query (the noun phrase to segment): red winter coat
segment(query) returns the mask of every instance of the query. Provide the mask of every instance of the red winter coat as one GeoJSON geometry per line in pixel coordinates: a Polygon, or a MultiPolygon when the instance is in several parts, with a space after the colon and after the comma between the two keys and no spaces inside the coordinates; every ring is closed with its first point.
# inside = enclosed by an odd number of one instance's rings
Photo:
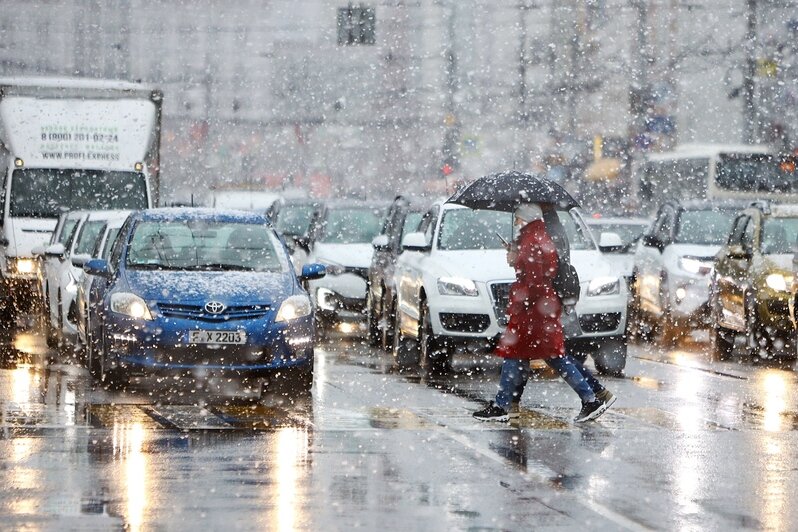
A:
{"type": "Polygon", "coordinates": [[[553,281],[556,275],[558,263],[558,255],[554,244],[546,230],[543,221],[537,220],[525,225],[520,231],[516,244],[518,252],[514,266],[516,271],[516,280],[511,287],[508,307],[509,323],[499,342],[496,352],[499,357],[518,359],[541,359],[552,358],[564,354],[564,338],[560,319],[561,302],[553,287],[553,281]]]}

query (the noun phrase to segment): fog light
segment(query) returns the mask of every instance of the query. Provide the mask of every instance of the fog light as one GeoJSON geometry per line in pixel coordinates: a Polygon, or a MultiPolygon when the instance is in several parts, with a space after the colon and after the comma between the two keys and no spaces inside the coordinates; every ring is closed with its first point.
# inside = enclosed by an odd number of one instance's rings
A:
{"type": "Polygon", "coordinates": [[[297,337],[290,337],[286,340],[291,347],[299,347],[310,344],[312,343],[313,339],[311,336],[301,336],[297,337]]]}
{"type": "Polygon", "coordinates": [[[111,335],[114,341],[121,342],[133,343],[137,342],[137,338],[133,335],[115,333],[111,335]]]}
{"type": "Polygon", "coordinates": [[[681,287],[676,290],[676,299],[677,303],[679,303],[685,299],[687,294],[686,289],[681,287]]]}

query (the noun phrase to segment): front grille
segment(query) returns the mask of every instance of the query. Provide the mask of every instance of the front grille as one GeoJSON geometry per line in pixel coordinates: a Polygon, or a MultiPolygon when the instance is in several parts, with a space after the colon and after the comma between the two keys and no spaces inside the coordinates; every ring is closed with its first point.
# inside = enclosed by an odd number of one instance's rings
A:
{"type": "Polygon", "coordinates": [[[443,327],[447,330],[457,332],[477,333],[485,331],[490,325],[490,316],[486,314],[454,313],[440,313],[440,319],[443,327]]]}
{"type": "Polygon", "coordinates": [[[580,325],[582,330],[587,333],[593,333],[613,331],[618,328],[621,320],[621,313],[604,313],[600,314],[589,314],[581,315],[579,318],[580,325]]]}
{"type": "Polygon", "coordinates": [[[210,322],[218,322],[234,320],[247,320],[263,318],[269,312],[270,306],[265,305],[232,306],[225,308],[220,314],[212,314],[206,311],[203,305],[193,305],[165,303],[161,303],[157,305],[163,317],[176,318],[191,319],[210,322]]]}
{"type": "Polygon", "coordinates": [[[510,287],[512,286],[512,282],[499,282],[490,284],[490,289],[496,318],[500,326],[506,326],[508,322],[507,309],[509,305],[509,301],[510,287]]]}
{"type": "Polygon", "coordinates": [[[186,346],[158,347],[153,354],[154,361],[159,364],[190,365],[242,365],[267,363],[272,360],[273,354],[270,349],[243,345],[226,345],[213,348],[199,345],[186,346]]]}

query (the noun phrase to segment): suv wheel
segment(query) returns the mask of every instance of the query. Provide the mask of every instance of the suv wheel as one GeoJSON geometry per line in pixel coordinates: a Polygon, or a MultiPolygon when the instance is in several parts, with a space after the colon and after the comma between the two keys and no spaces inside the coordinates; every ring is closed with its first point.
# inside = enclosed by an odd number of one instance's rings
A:
{"type": "Polygon", "coordinates": [[[394,298],[390,302],[382,306],[382,312],[380,317],[381,325],[380,331],[381,333],[381,341],[380,341],[382,349],[387,352],[392,350],[394,342],[394,336],[396,316],[396,303],[394,298]]]}
{"type": "Polygon", "coordinates": [[[758,314],[756,308],[756,300],[753,293],[749,292],[745,296],[746,338],[745,348],[750,358],[754,361],[760,360],[769,356],[769,352],[766,335],[763,335],[759,323],[758,314]]]}
{"type": "Polygon", "coordinates": [[[370,346],[375,347],[381,344],[381,333],[379,327],[380,317],[383,312],[381,304],[378,309],[375,305],[374,299],[371,290],[368,290],[367,305],[368,340],[370,346]]]}
{"type": "Polygon", "coordinates": [[[400,321],[401,319],[400,312],[397,308],[395,312],[393,342],[393,354],[395,363],[401,370],[418,364],[419,358],[419,342],[411,338],[407,338],[401,330],[400,321]]]}
{"type": "Polygon", "coordinates": [[[627,356],[627,342],[622,338],[610,338],[600,342],[597,350],[593,355],[595,366],[598,373],[602,375],[617,376],[622,376],[626,364],[627,356]]]}
{"type": "Polygon", "coordinates": [[[431,316],[427,302],[423,301],[420,308],[419,354],[421,363],[429,373],[445,373],[450,367],[450,354],[444,345],[434,336],[432,328],[431,316]]]}

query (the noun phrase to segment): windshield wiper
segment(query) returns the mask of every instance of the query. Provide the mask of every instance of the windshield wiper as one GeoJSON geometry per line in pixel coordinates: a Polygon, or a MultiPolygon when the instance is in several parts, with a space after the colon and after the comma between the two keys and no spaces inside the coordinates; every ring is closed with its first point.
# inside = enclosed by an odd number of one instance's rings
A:
{"type": "Polygon", "coordinates": [[[169,270],[171,271],[180,270],[190,269],[184,266],[178,266],[169,264],[157,263],[128,263],[126,267],[130,269],[153,270],[169,270]]]}
{"type": "Polygon", "coordinates": [[[192,266],[186,269],[197,270],[209,270],[232,271],[254,271],[253,267],[232,264],[218,263],[207,263],[205,264],[200,264],[192,266]]]}

